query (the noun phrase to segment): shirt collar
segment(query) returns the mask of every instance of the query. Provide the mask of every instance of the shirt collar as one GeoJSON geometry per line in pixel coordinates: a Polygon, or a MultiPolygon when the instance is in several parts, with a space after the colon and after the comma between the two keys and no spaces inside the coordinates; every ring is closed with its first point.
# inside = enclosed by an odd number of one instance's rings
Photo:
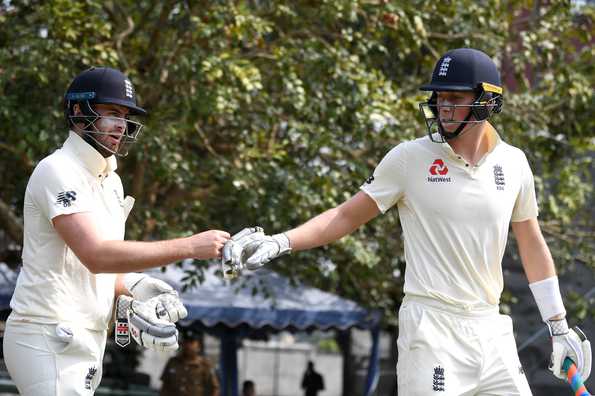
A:
{"type": "Polygon", "coordinates": [[[117,168],[117,161],[114,155],[107,158],[105,158],[82,138],[79,134],[71,130],[68,137],[63,146],[64,149],[72,154],[75,158],[79,160],[82,164],[94,177],[98,178],[116,170],[117,168]]]}

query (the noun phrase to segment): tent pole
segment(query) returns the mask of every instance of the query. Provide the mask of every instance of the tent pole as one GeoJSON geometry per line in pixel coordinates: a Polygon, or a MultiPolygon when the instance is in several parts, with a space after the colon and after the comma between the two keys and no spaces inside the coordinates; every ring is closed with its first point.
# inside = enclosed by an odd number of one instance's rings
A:
{"type": "Polygon", "coordinates": [[[368,364],[368,369],[364,392],[363,395],[366,396],[371,396],[375,390],[378,384],[379,376],[379,332],[380,334],[379,324],[371,329],[371,333],[372,343],[370,352],[370,356],[368,364]]]}
{"type": "Polygon", "coordinates": [[[238,396],[238,376],[237,353],[237,338],[235,329],[224,329],[220,339],[220,348],[221,352],[220,357],[221,377],[221,396],[238,396]]]}

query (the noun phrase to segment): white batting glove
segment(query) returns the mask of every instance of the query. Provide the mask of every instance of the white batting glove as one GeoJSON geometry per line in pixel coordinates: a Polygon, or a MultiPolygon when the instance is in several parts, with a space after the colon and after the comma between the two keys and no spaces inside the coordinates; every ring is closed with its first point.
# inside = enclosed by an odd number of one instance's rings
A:
{"type": "Polygon", "coordinates": [[[179,297],[178,292],[165,282],[141,273],[129,273],[123,276],[123,283],[135,300],[142,301],[147,301],[153,298],[158,298],[162,304],[164,309],[162,313],[169,321],[174,322],[183,319],[187,316],[187,311],[179,297]]]}
{"type": "Polygon", "coordinates": [[[245,267],[251,270],[259,268],[273,259],[285,254],[289,254],[291,251],[290,242],[287,236],[283,233],[270,236],[264,235],[264,236],[249,242],[244,247],[244,253],[247,257],[244,263],[245,267]]]}
{"type": "Polygon", "coordinates": [[[174,324],[159,317],[159,311],[163,310],[163,306],[157,297],[144,302],[138,301],[123,295],[119,297],[117,302],[119,311],[125,310],[128,321],[128,326],[133,339],[140,345],[146,348],[154,349],[159,351],[178,350],[178,330],[174,324]]]}
{"type": "Polygon", "coordinates": [[[221,266],[223,274],[225,278],[232,278],[239,275],[244,267],[244,263],[246,256],[245,246],[252,241],[262,239],[265,235],[261,227],[256,226],[254,227],[248,227],[233,235],[225,244],[222,250],[221,266]]]}
{"type": "Polygon", "coordinates": [[[221,264],[224,277],[231,278],[239,275],[244,268],[252,270],[259,268],[274,258],[284,254],[290,253],[291,249],[289,240],[285,234],[279,234],[272,236],[265,235],[261,227],[250,227],[244,229],[230,238],[223,247],[221,264]]]}
{"type": "Polygon", "coordinates": [[[590,375],[591,370],[592,356],[590,344],[583,332],[577,327],[569,329],[566,319],[550,320],[546,322],[550,330],[553,350],[551,357],[550,370],[558,379],[566,380],[566,374],[562,369],[564,361],[566,357],[570,358],[575,364],[579,373],[585,382],[590,375]]]}

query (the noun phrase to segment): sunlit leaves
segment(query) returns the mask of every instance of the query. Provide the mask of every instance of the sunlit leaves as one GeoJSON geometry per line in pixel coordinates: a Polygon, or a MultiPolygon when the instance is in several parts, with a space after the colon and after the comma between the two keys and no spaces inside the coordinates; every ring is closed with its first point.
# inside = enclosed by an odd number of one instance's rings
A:
{"type": "MultiPolygon", "coordinates": [[[[141,104],[150,111],[145,132],[129,157],[119,163],[126,191],[138,200],[128,222],[128,237],[148,239],[171,237],[216,227],[235,233],[247,225],[260,224],[269,232],[279,232],[299,224],[355,194],[383,156],[398,142],[426,134],[417,105],[426,96],[417,87],[428,80],[437,57],[448,49],[464,46],[481,48],[501,65],[506,83],[504,112],[493,119],[504,140],[524,149],[534,170],[544,232],[561,269],[578,259],[586,262],[593,257],[593,227],[589,207],[592,201],[593,102],[594,71],[592,37],[592,7],[584,7],[583,14],[571,13],[565,2],[550,2],[526,10],[524,1],[395,2],[330,0],[326,1],[247,2],[61,1],[14,2],[10,10],[0,9],[0,161],[4,181],[0,197],[21,214],[23,190],[33,164],[60,144],[66,135],[61,113],[61,98],[72,77],[92,64],[119,67],[133,79],[141,104]]],[[[402,293],[403,249],[396,210],[376,219],[346,239],[327,247],[284,257],[274,263],[274,269],[386,311],[391,324],[402,293]]]]}

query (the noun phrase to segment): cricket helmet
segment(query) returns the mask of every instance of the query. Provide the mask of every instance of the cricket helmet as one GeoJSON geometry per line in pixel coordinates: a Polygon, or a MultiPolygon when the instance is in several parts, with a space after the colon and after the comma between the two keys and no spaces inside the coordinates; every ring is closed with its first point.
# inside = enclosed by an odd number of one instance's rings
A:
{"type": "Polygon", "coordinates": [[[78,123],[84,124],[83,131],[85,132],[83,138],[105,156],[112,154],[119,156],[127,155],[129,147],[135,142],[143,126],[140,122],[134,121],[128,117],[137,115],[144,116],[148,113],[137,104],[136,93],[130,80],[121,72],[115,69],[106,67],[92,67],[78,74],[69,86],[64,96],[64,111],[66,120],[69,128],[78,123]],[[98,104],[111,104],[125,107],[130,110],[125,120],[126,127],[117,150],[113,150],[100,143],[95,136],[108,133],[96,128],[97,121],[102,117],[93,107],[98,104]],[[82,114],[74,115],[74,107],[77,103],[80,107],[82,114]]]}
{"type": "Polygon", "coordinates": [[[500,74],[493,60],[487,55],[481,51],[469,48],[459,48],[447,52],[438,60],[433,71],[430,83],[421,86],[419,90],[432,92],[428,100],[419,104],[420,110],[428,128],[428,132],[432,141],[435,132],[439,132],[441,138],[440,142],[457,137],[468,123],[478,123],[488,119],[494,113],[498,113],[502,110],[503,92],[500,74]],[[448,132],[443,129],[438,116],[437,99],[437,92],[447,92],[450,91],[475,92],[475,101],[468,105],[453,105],[448,107],[469,107],[470,111],[466,119],[460,122],[460,126],[453,132],[448,132]]]}

